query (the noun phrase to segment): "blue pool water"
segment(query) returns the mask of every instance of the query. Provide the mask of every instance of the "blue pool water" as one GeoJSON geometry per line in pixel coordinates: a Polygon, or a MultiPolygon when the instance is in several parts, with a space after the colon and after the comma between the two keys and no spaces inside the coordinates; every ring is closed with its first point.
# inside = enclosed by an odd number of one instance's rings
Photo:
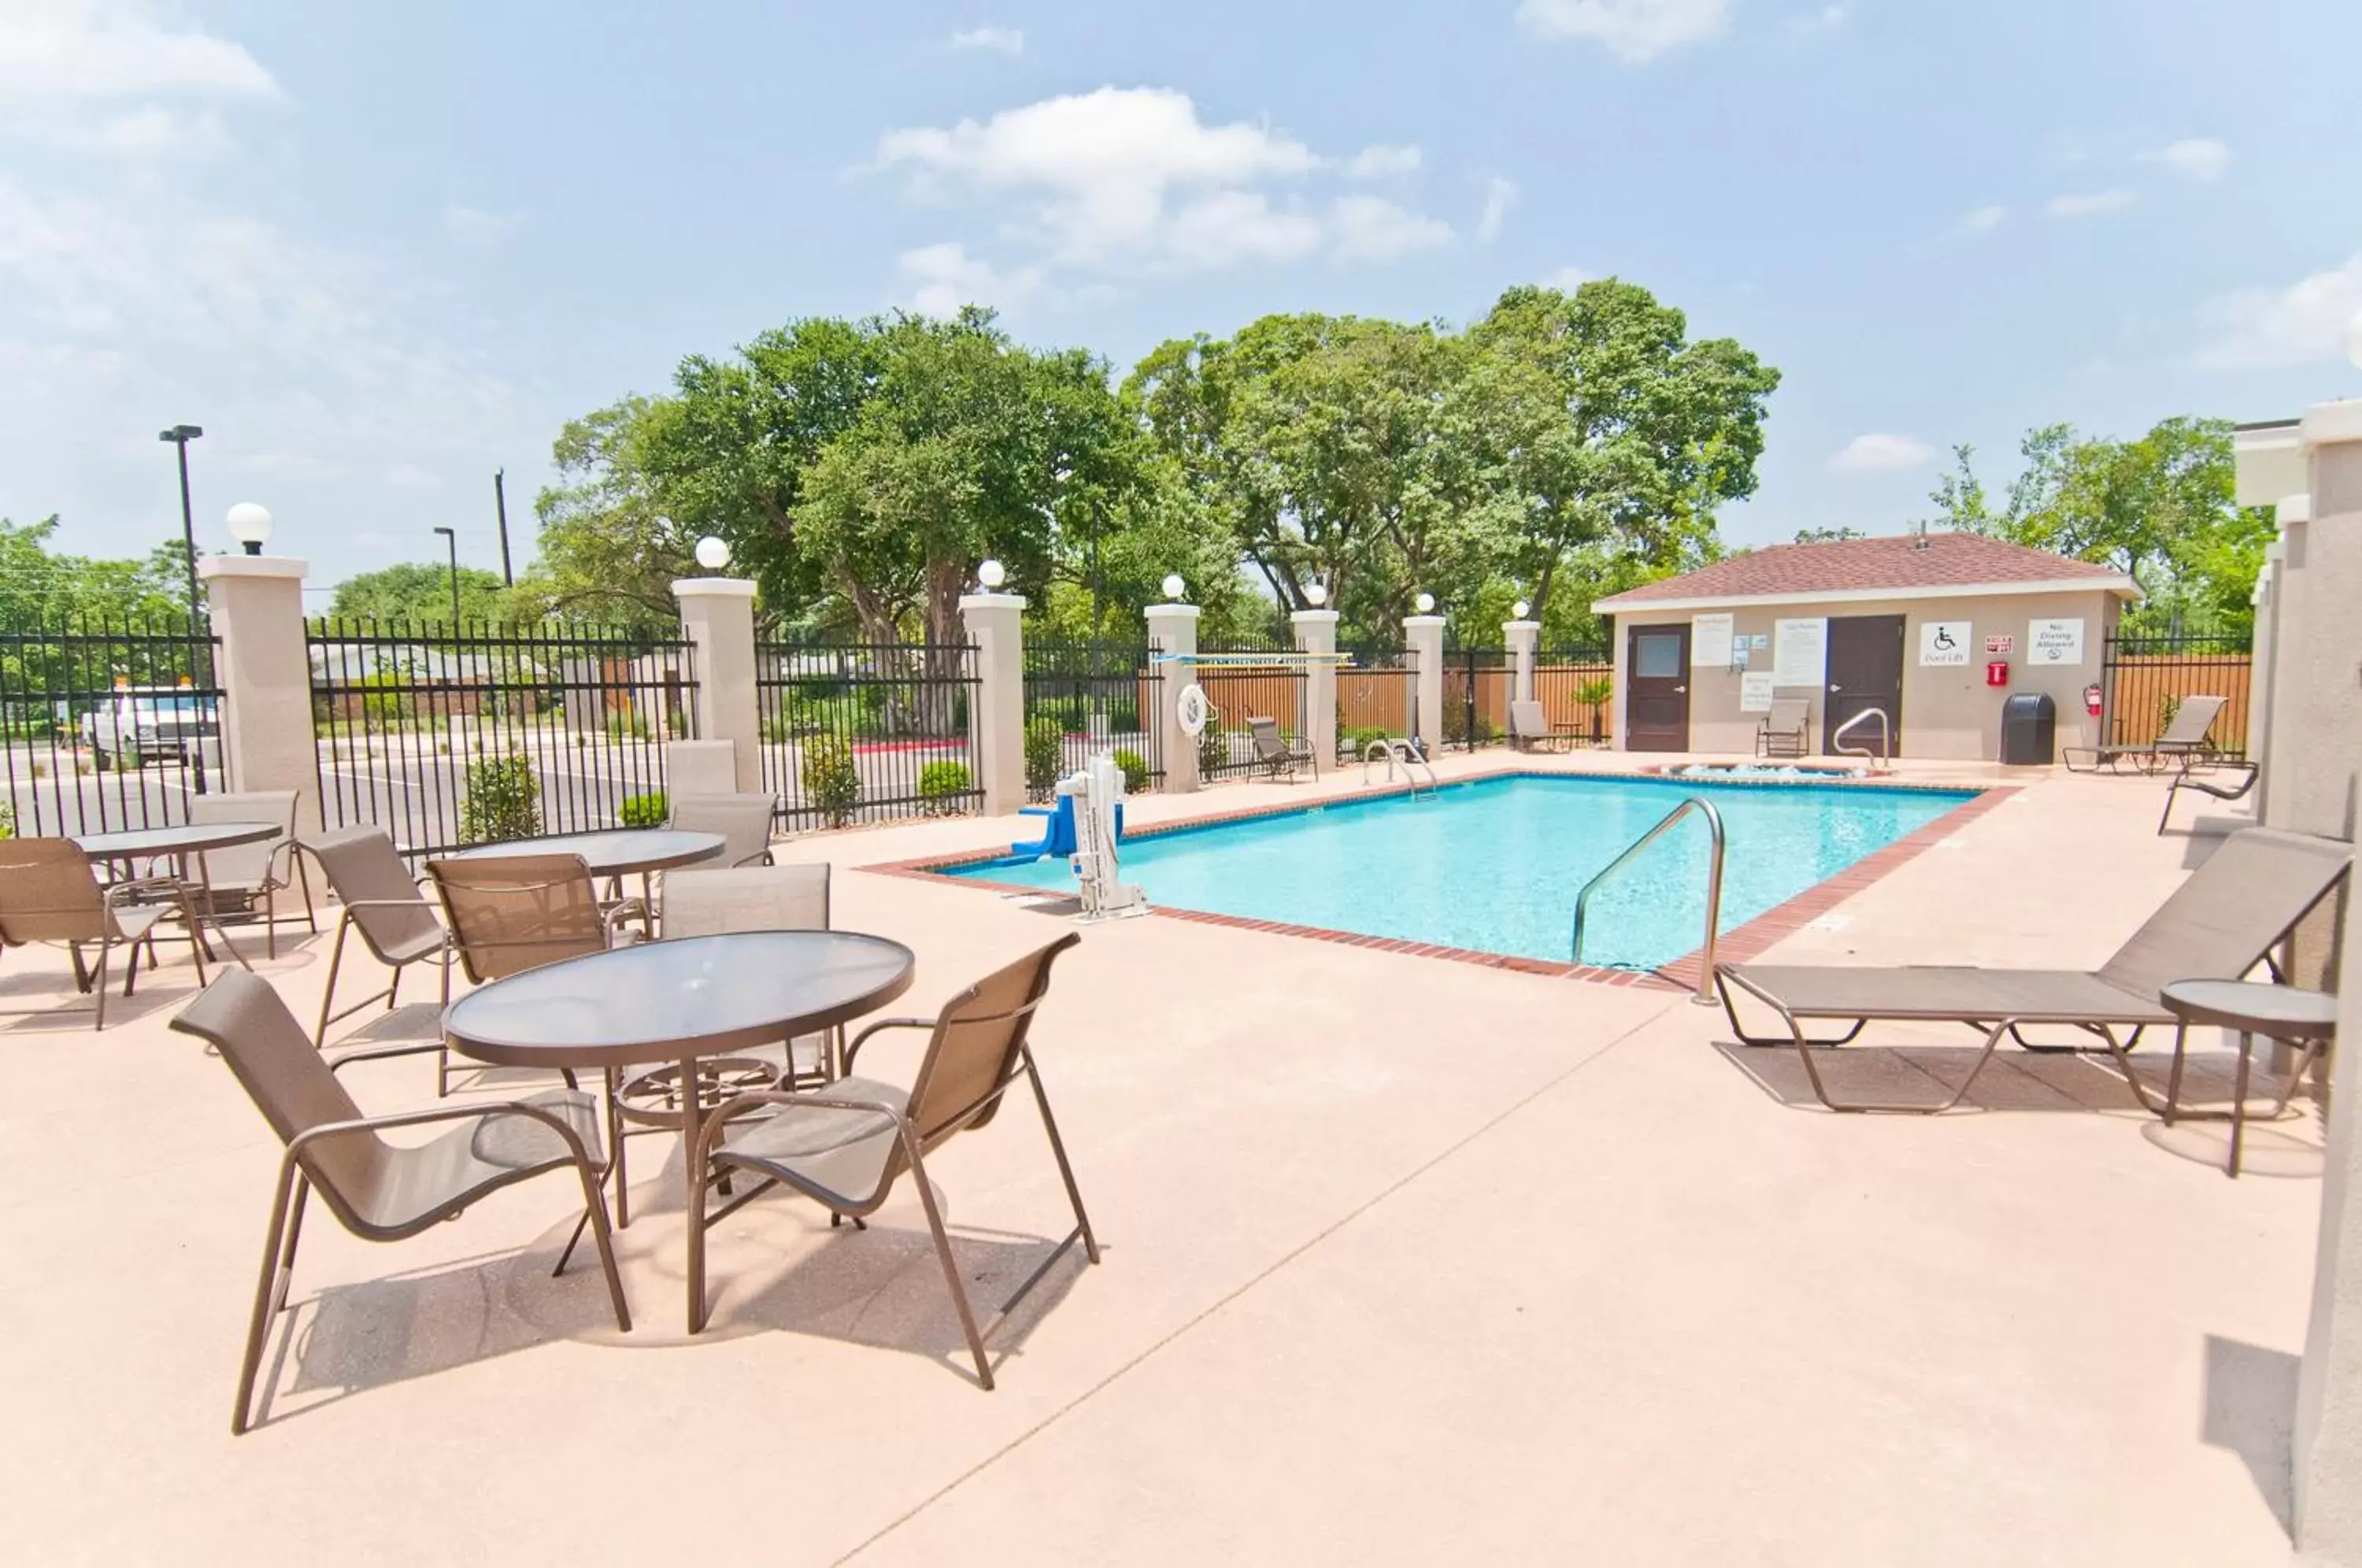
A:
{"type": "MultiPolygon", "coordinates": [[[[1419,801],[1391,797],[1126,841],[1122,871],[1155,904],[1556,961],[1567,960],[1573,901],[1583,884],[1685,798],[1704,794],[1722,813],[1727,838],[1720,930],[1734,929],[1971,799],[1975,792],[1808,784],[1733,785],[1694,779],[1511,777],[1451,787],[1419,801]]],[[[1702,936],[1708,832],[1693,814],[1593,897],[1585,962],[1656,968],[1696,948],[1702,936]]],[[[1058,892],[1075,889],[1066,861],[1058,858],[961,867],[950,873],[1058,892]]]]}

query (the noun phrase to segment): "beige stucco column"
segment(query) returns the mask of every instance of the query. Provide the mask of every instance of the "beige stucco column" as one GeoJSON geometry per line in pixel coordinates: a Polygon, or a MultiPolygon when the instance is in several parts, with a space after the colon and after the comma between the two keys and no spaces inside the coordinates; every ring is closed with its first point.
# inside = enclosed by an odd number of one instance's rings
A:
{"type": "MultiPolygon", "coordinates": [[[[1316,770],[1333,767],[1336,758],[1337,672],[1333,658],[1309,660],[1306,677],[1306,738],[1315,759],[1316,770]]],[[[1314,609],[1294,612],[1291,616],[1297,650],[1309,654],[1332,655],[1336,652],[1339,611],[1314,609]]]]}
{"type": "Polygon", "coordinates": [[[2259,819],[2268,825],[2291,826],[2297,758],[2288,753],[2301,735],[2292,727],[2283,694],[2290,691],[2307,637],[2306,624],[2311,575],[2308,569],[2311,508],[2310,496],[2299,495],[2284,499],[2276,509],[2280,534],[2274,547],[2279,553],[2273,581],[2273,635],[2268,680],[2277,711],[2266,716],[2259,819]]]}
{"type": "Polygon", "coordinates": [[[985,813],[993,816],[1016,814],[1025,803],[1022,613],[1029,602],[1022,595],[980,591],[961,597],[959,607],[968,636],[976,646],[978,683],[970,718],[985,813]]]}
{"type": "Polygon", "coordinates": [[[1514,670],[1512,698],[1516,701],[1531,701],[1535,696],[1535,673],[1540,624],[1531,620],[1513,620],[1503,624],[1504,646],[1512,657],[1514,670]]]}
{"type": "Polygon", "coordinates": [[[760,723],[753,616],[756,584],[750,580],[722,578],[677,580],[670,585],[679,606],[684,633],[694,651],[699,737],[706,741],[731,742],[738,792],[760,792],[760,723]]]}
{"type": "Polygon", "coordinates": [[[1166,792],[1191,793],[1199,788],[1197,740],[1181,726],[1177,714],[1181,691],[1194,682],[1199,607],[1184,603],[1162,603],[1147,606],[1144,614],[1152,652],[1183,657],[1157,665],[1163,678],[1157,683],[1159,712],[1153,721],[1159,728],[1164,775],[1163,788],[1166,792]]]}
{"type": "Polygon", "coordinates": [[[1406,645],[1414,657],[1415,672],[1412,731],[1430,756],[1440,755],[1443,743],[1443,649],[1446,618],[1440,615],[1417,614],[1403,619],[1406,645]]]}
{"type": "Polygon", "coordinates": [[[243,555],[201,557],[196,568],[206,587],[212,626],[220,642],[215,676],[222,690],[221,745],[227,789],[238,791],[295,790],[298,833],[316,833],[323,827],[313,716],[313,695],[301,594],[309,564],[302,559],[243,555]]]}
{"type": "MultiPolygon", "coordinates": [[[[2281,547],[2277,542],[2268,547],[2251,600],[2253,614],[2247,713],[2246,756],[2261,770],[2267,763],[2271,733],[2270,717],[2274,651],[2276,645],[2277,580],[2280,571],[2281,547]]],[[[2257,798],[2258,808],[2269,786],[2259,777],[2257,798]]]]}

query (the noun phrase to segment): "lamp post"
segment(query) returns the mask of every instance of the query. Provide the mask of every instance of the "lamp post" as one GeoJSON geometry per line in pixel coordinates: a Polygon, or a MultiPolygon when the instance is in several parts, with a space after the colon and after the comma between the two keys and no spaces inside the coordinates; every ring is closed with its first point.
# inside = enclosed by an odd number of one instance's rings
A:
{"type": "Polygon", "coordinates": [[[456,638],[460,631],[460,593],[457,561],[456,531],[450,526],[435,526],[433,532],[446,538],[448,552],[452,635],[456,638]]]}
{"type": "Polygon", "coordinates": [[[188,441],[202,437],[203,428],[193,425],[180,424],[160,432],[159,440],[175,445],[187,558],[185,563],[190,615],[193,624],[199,613],[199,587],[194,563],[196,552],[186,450],[188,441]]]}

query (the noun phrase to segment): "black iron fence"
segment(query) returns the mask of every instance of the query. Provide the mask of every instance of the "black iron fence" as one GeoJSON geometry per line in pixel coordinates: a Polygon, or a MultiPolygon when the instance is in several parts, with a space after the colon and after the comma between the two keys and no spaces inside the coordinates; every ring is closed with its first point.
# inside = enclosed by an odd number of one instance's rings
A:
{"type": "Polygon", "coordinates": [[[406,854],[432,854],[473,843],[659,823],[664,819],[664,744],[694,736],[695,676],[690,647],[682,640],[590,624],[450,625],[336,619],[313,622],[307,629],[321,808],[328,827],[371,823],[383,827],[406,854]]]}
{"type": "Polygon", "coordinates": [[[0,631],[0,835],[69,836],[186,822],[188,797],[218,787],[221,697],[215,679],[216,644],[205,622],[174,618],[162,621],[82,621],[0,631]]]}
{"type": "Polygon", "coordinates": [[[853,643],[788,639],[757,643],[757,691],[764,785],[781,798],[781,822],[791,829],[974,811],[981,804],[973,712],[978,679],[974,645],[853,643]]]}
{"type": "Polygon", "coordinates": [[[2225,756],[2245,756],[2248,731],[2252,643],[2246,636],[2110,636],[2103,645],[2102,691],[2102,743],[2108,746],[2136,747],[2151,744],[2170,725],[2182,702],[2191,696],[2213,695],[2224,700],[2207,738],[2225,756]]]}
{"type": "Polygon", "coordinates": [[[1612,727],[1614,688],[1613,656],[1607,649],[1587,646],[1538,650],[1535,668],[1535,695],[1554,734],[1583,745],[1606,745],[1612,727]]]}
{"type": "Polygon", "coordinates": [[[1443,654],[1443,743],[1447,746],[1468,751],[1500,743],[1506,738],[1515,671],[1506,649],[1451,647],[1443,654]]]}
{"type": "Polygon", "coordinates": [[[1092,755],[1110,752],[1126,775],[1128,793],[1161,787],[1165,777],[1160,711],[1162,671],[1148,643],[1073,642],[1029,639],[1024,646],[1023,697],[1025,775],[1029,798],[1048,800],[1059,776],[1080,769],[1092,755]]]}
{"type": "Polygon", "coordinates": [[[1198,737],[1198,769],[1201,779],[1253,774],[1259,767],[1250,720],[1272,719],[1284,740],[1295,744],[1309,732],[1307,712],[1308,669],[1290,639],[1238,635],[1224,648],[1201,648],[1193,676],[1209,701],[1209,716],[1198,737]]]}
{"type": "Polygon", "coordinates": [[[1412,651],[1398,646],[1369,645],[1347,648],[1335,675],[1336,735],[1341,759],[1360,760],[1371,740],[1411,736],[1416,723],[1416,667],[1412,651]]]}

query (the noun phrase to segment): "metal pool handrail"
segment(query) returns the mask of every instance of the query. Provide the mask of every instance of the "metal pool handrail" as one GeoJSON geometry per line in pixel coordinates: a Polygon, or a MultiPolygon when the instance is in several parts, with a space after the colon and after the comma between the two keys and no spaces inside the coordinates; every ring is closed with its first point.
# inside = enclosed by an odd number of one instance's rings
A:
{"type": "Polygon", "coordinates": [[[1691,999],[1698,1005],[1715,1006],[1716,952],[1726,840],[1721,816],[1711,801],[1699,795],[1685,799],[1587,882],[1580,891],[1573,914],[1571,962],[1580,966],[1588,901],[1596,888],[1693,811],[1702,813],[1707,823],[1711,841],[1704,939],[1700,952],[1701,965],[1697,990],[1691,999]]]}
{"type": "Polygon", "coordinates": [[[1411,785],[1414,797],[1418,788],[1418,777],[1412,770],[1414,766],[1426,770],[1428,778],[1427,787],[1431,793],[1440,789],[1440,780],[1431,766],[1413,752],[1405,741],[1395,739],[1374,739],[1366,745],[1363,760],[1363,784],[1369,783],[1369,764],[1382,756],[1387,764],[1386,781],[1393,781],[1397,757],[1402,762],[1404,774],[1411,785]]]}
{"type": "Polygon", "coordinates": [[[1836,754],[1873,756],[1867,748],[1860,746],[1849,748],[1840,745],[1849,731],[1874,716],[1879,722],[1881,738],[1876,756],[1879,767],[1883,770],[1889,767],[1891,749],[1891,723],[1888,715],[1882,708],[1872,707],[1862,711],[1842,723],[1830,737],[1831,751],[1836,754]]]}

